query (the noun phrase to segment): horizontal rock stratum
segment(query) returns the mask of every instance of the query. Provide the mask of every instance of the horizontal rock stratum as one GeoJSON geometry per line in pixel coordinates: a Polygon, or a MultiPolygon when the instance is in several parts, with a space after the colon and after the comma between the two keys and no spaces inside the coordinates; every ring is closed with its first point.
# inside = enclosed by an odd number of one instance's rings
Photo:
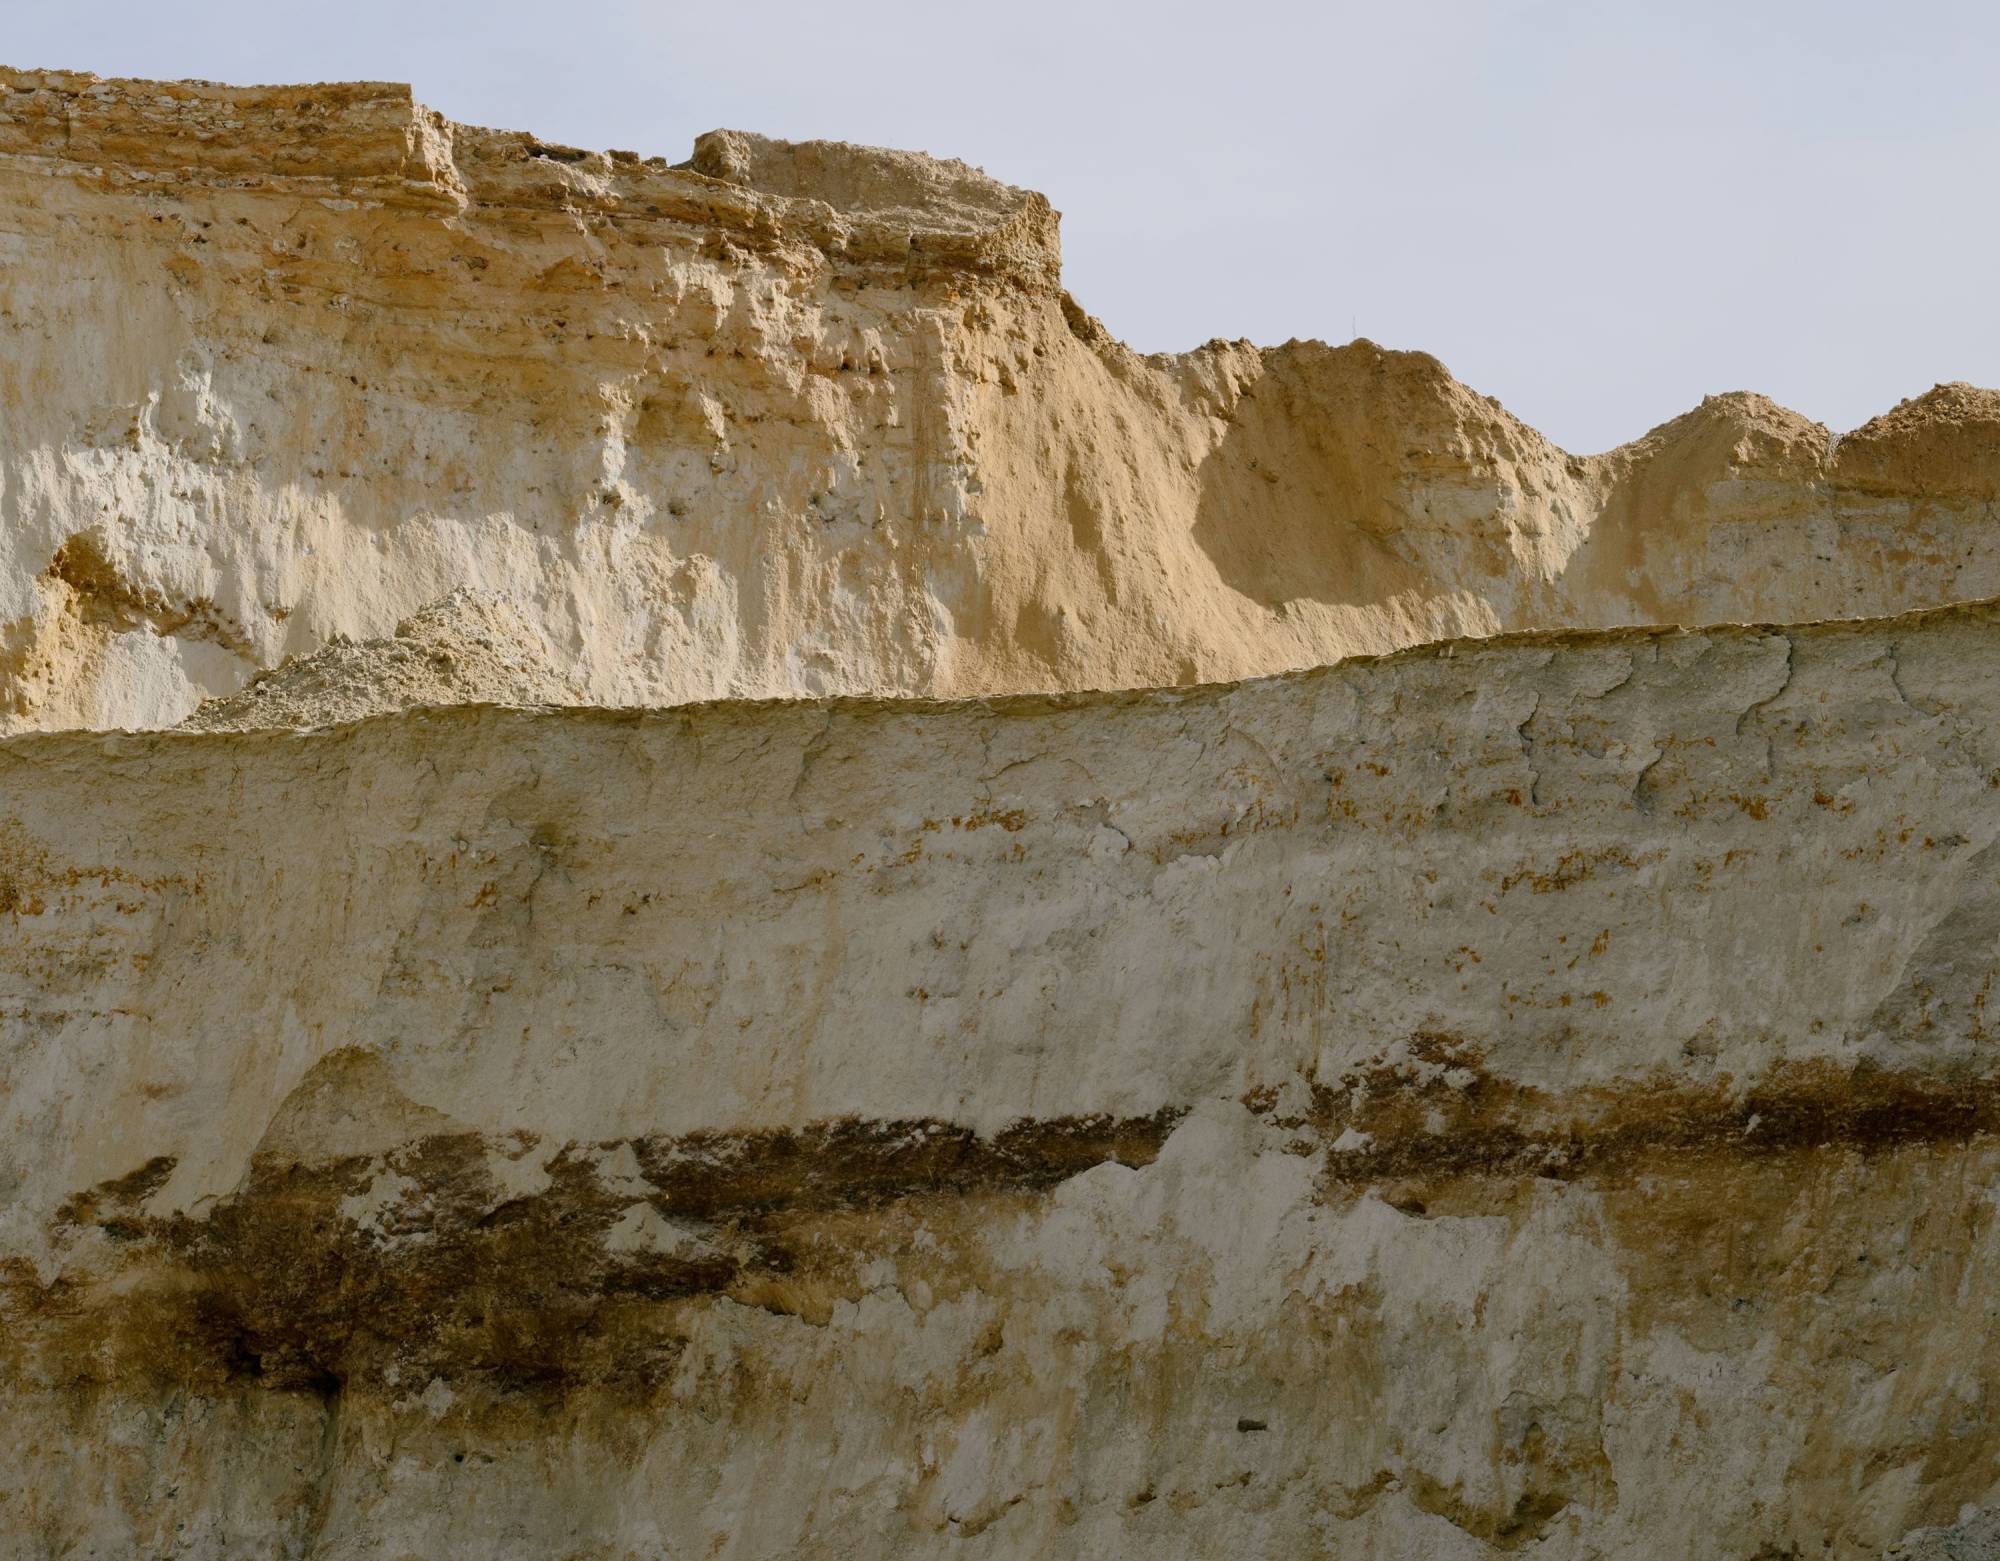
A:
{"type": "Polygon", "coordinates": [[[2000,945],[2000,395],[1946,385],[1840,439],[1757,396],[1724,396],[1606,456],[1571,458],[1419,354],[1299,343],[1137,357],[1061,293],[1054,215],[1040,197],[917,155],[715,133],[681,166],[453,125],[385,85],[245,89],[0,72],[0,866],[0,1554],[187,1557],[1970,1556],[2000,1543],[2000,1076],[1986,1019],[2000,945]]]}
{"type": "Polygon", "coordinates": [[[1443,637],[1532,628],[1862,617],[2000,594],[2000,394],[1946,385],[1840,439],[1758,395],[1723,395],[1607,456],[1570,457],[1422,354],[1296,342],[1140,357],[1111,340],[1060,288],[1055,217],[1045,200],[962,166],[907,154],[716,133],[682,166],[451,124],[387,84],[244,89],[0,71],[0,728],[170,725],[264,669],[341,637],[366,641],[460,587],[509,598],[591,703],[862,692],[937,695],[1188,683],[1266,674],[1443,637]]]}
{"type": "Polygon", "coordinates": [[[10,1154],[5,1364],[20,1441],[4,1506],[43,1545],[270,1554],[934,1554],[1478,1554],[1533,1545],[1543,1554],[1866,1554],[1989,1493],[1996,1466],[1993,1177],[2000,1098],[1984,1021],[2000,924],[2000,618],[1984,607],[1860,625],[1526,637],[1434,648],[1231,688],[971,702],[718,704],[657,713],[430,709],[308,734],[45,734],[0,747],[10,1154]]]}

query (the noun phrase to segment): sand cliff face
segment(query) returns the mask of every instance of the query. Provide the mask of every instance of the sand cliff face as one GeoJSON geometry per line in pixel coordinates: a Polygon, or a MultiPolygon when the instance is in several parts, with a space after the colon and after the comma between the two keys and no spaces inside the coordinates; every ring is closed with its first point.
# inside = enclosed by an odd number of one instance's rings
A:
{"type": "Polygon", "coordinates": [[[1869,1554],[1990,1497],[2000,1453],[1992,1179],[2000,1100],[1985,1017],[2000,938],[1999,621],[1985,608],[1860,625],[1493,641],[1224,689],[932,705],[861,702],[705,706],[675,713],[420,711],[314,734],[48,734],[1,748],[10,1091],[5,1363],[12,1424],[32,1428],[5,1504],[36,1545],[236,1554],[934,1554],[1491,1554],[1869,1554]]]}
{"type": "Polygon", "coordinates": [[[1140,358],[1113,342],[1060,289],[1055,216],[1045,201],[954,162],[718,132],[681,166],[450,124],[390,85],[232,89],[17,72],[0,74],[0,714],[9,728],[166,724],[332,636],[369,639],[462,586],[505,598],[547,638],[592,703],[654,704],[717,696],[873,692],[928,694],[1173,684],[1269,673],[1441,637],[1521,628],[1860,616],[2000,593],[1993,532],[2000,397],[1947,386],[1841,440],[1756,396],[1724,396],[1604,458],[1569,457],[1423,355],[1297,343],[1140,358]]]}
{"type": "Polygon", "coordinates": [[[352,1557],[789,1555],[1972,1556],[2000,1544],[2000,1239],[1994,1219],[2000,1088],[1986,1015],[2000,955],[2000,624],[2000,396],[1946,385],[1839,439],[1755,395],[1724,396],[1606,456],[1570,457],[1419,354],[1300,343],[1136,357],[1062,294],[1049,206],[957,163],[718,132],[681,166],[449,124],[391,86],[237,89],[0,72],[0,1364],[0,1554],[352,1557]]]}

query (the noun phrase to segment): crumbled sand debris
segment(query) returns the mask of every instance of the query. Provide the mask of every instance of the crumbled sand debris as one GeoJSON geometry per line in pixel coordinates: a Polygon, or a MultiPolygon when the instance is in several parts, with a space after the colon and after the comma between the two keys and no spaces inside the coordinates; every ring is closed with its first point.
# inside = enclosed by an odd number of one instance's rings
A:
{"type": "Polygon", "coordinates": [[[182,725],[183,730],[216,731],[330,726],[412,706],[475,703],[524,704],[576,704],[585,697],[577,679],[565,669],[540,630],[506,602],[462,588],[399,623],[391,636],[359,641],[336,635],[320,648],[258,675],[237,694],[205,702],[182,725]]]}

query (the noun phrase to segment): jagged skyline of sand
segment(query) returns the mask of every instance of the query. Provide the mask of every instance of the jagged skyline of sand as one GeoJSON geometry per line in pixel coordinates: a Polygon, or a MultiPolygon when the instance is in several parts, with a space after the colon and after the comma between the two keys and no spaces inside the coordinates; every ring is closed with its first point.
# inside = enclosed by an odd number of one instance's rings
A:
{"type": "Polygon", "coordinates": [[[20,7],[7,18],[9,64],[251,82],[395,78],[462,123],[527,126],[572,144],[678,156],[696,134],[726,123],[792,138],[827,136],[964,158],[1009,183],[1044,191],[1064,213],[1068,284],[1118,336],[1141,350],[1181,351],[1217,335],[1275,345],[1294,335],[1429,350],[1569,451],[1604,451],[1715,393],[1752,388],[1835,428],[1849,428],[1942,380],[2000,384],[2000,320],[1975,257],[2000,245],[2000,211],[1978,194],[2000,154],[2000,103],[1983,78],[2000,49],[2000,11],[1960,3],[1908,6],[1891,22],[1856,5],[1640,8],[1620,17],[1581,4],[1164,8],[1140,26],[1124,7],[1023,3],[1003,26],[954,8],[604,6],[573,27],[522,1],[413,8],[369,0],[324,15],[224,1],[177,13],[115,0],[92,8],[20,7]]]}

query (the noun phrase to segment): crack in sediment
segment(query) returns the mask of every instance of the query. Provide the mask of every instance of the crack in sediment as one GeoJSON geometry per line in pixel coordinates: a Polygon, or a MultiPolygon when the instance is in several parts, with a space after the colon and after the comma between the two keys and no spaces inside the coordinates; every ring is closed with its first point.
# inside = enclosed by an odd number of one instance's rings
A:
{"type": "Polygon", "coordinates": [[[1751,716],[1771,705],[1785,694],[1791,686],[1796,673],[1797,661],[1797,640],[1791,633],[1774,632],[1771,637],[1782,639],[1785,645],[1785,663],[1784,674],[1777,688],[1770,694],[1749,704],[1738,716],[1735,726],[1735,734],[1741,736],[1751,716]]]}
{"type": "Polygon", "coordinates": [[[1528,802],[1531,807],[1539,806],[1539,788],[1540,772],[1535,763],[1536,742],[1528,730],[1541,708],[1541,693],[1536,689],[1533,694],[1533,703],[1527,716],[1515,725],[1515,733],[1529,771],[1528,802]]]}

